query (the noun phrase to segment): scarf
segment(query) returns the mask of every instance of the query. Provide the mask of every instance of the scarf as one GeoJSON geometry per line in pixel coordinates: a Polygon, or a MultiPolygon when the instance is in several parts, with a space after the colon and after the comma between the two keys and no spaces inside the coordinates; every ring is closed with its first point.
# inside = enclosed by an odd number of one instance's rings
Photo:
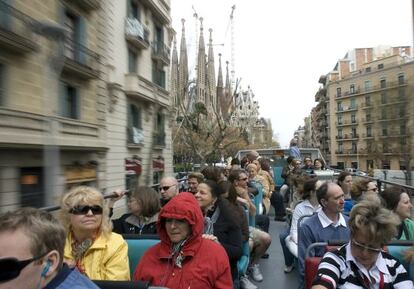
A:
{"type": "Polygon", "coordinates": [[[187,240],[188,239],[185,239],[177,243],[173,243],[172,246],[172,253],[171,255],[173,260],[178,268],[182,268],[182,263],[185,258],[181,249],[183,248],[187,240]]]}

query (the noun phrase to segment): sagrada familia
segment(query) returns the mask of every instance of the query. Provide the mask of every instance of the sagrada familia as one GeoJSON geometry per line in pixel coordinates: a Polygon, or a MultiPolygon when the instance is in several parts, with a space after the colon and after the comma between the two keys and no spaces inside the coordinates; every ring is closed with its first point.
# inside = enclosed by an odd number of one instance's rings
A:
{"type": "Polygon", "coordinates": [[[229,61],[226,62],[226,74],[224,83],[221,54],[219,54],[218,73],[216,83],[216,75],[212,34],[212,29],[209,29],[209,33],[208,54],[206,56],[206,47],[204,37],[203,19],[200,17],[200,30],[198,43],[197,64],[196,68],[197,74],[194,80],[189,80],[188,58],[185,31],[185,19],[182,20],[182,28],[179,58],[177,48],[177,41],[174,39],[171,68],[171,94],[177,115],[184,112],[192,112],[196,103],[203,103],[209,115],[215,111],[225,120],[235,127],[239,127],[247,131],[251,131],[255,125],[261,123],[258,110],[259,106],[250,87],[243,91],[237,83],[233,88],[230,80],[229,69],[229,61]]]}

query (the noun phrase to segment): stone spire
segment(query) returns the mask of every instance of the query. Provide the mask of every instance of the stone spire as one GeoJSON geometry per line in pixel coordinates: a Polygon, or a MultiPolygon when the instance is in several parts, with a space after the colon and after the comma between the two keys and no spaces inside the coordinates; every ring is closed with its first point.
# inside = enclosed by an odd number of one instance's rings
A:
{"type": "Polygon", "coordinates": [[[210,106],[206,98],[206,61],[205,44],[203,34],[203,19],[204,18],[200,17],[200,31],[199,44],[197,60],[197,73],[196,88],[197,86],[196,102],[203,102],[206,106],[206,107],[210,106]]]}
{"type": "Polygon", "coordinates": [[[206,93],[209,104],[210,102],[210,106],[213,110],[217,110],[216,82],[215,73],[214,53],[213,48],[212,31],[213,31],[210,27],[209,32],[209,46],[208,53],[207,74],[207,85],[206,89],[207,89],[206,93]]]}
{"type": "Polygon", "coordinates": [[[184,109],[186,109],[188,104],[188,68],[188,62],[187,49],[185,35],[185,19],[182,19],[182,30],[180,46],[180,51],[178,79],[178,86],[177,91],[180,102],[184,107],[184,109]]]}
{"type": "Polygon", "coordinates": [[[219,113],[224,117],[227,117],[223,114],[225,105],[224,95],[223,78],[222,70],[221,53],[219,53],[219,66],[218,70],[217,87],[216,95],[217,97],[217,104],[219,113]]]}
{"type": "Polygon", "coordinates": [[[171,63],[171,68],[170,79],[171,87],[170,91],[171,97],[172,106],[177,109],[180,103],[180,99],[178,93],[178,75],[179,71],[178,64],[177,43],[176,38],[174,35],[173,47],[171,63]]]}
{"type": "Polygon", "coordinates": [[[225,109],[227,116],[233,109],[234,103],[231,88],[230,78],[229,69],[229,63],[230,62],[226,61],[226,76],[224,92],[224,97],[226,105],[225,109]]]}

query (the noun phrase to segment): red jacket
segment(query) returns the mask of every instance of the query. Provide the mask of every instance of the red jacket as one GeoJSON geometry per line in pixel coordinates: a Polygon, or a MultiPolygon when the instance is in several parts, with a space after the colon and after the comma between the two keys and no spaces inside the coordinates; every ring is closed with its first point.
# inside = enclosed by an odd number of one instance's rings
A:
{"type": "Polygon", "coordinates": [[[180,193],[169,201],[161,210],[157,224],[157,228],[160,236],[161,242],[148,250],[141,259],[134,273],[134,280],[140,280],[149,281],[152,286],[163,286],[172,289],[206,289],[210,288],[223,289],[232,289],[233,287],[231,272],[227,255],[223,247],[213,241],[202,238],[204,219],[200,208],[194,196],[189,193],[180,193]],[[171,255],[171,242],[167,234],[165,227],[165,218],[184,219],[191,225],[192,229],[191,235],[182,249],[183,256],[185,257],[182,263],[182,268],[177,267],[171,255]]]}

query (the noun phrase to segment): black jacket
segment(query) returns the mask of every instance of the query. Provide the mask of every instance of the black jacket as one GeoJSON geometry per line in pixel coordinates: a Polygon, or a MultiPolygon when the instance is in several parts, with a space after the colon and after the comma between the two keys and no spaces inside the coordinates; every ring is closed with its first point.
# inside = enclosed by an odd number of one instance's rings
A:
{"type": "Polygon", "coordinates": [[[113,225],[113,232],[115,232],[121,234],[140,234],[138,235],[147,234],[157,234],[156,226],[156,222],[157,218],[151,218],[151,220],[147,223],[142,226],[137,226],[130,223],[125,220],[132,214],[123,214],[119,219],[113,220],[112,219],[113,225]]]}

